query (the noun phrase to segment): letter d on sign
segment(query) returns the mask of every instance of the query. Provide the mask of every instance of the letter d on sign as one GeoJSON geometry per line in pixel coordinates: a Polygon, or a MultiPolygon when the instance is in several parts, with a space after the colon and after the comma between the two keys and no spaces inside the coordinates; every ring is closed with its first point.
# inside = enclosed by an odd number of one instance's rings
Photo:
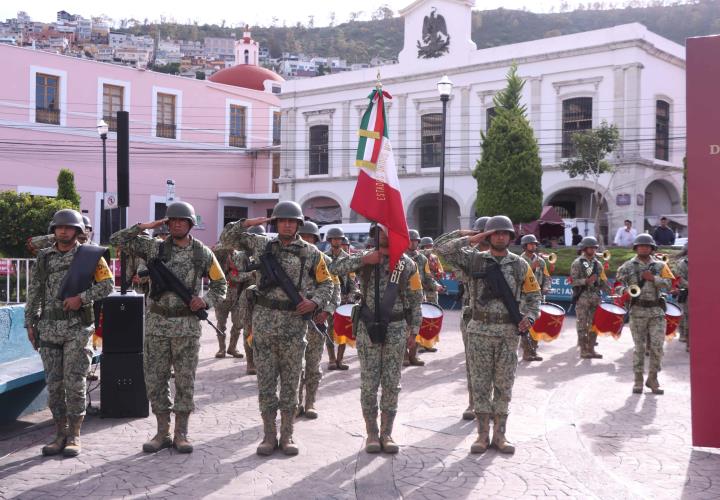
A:
{"type": "Polygon", "coordinates": [[[716,144],[711,144],[710,147],[710,155],[716,155],[720,154],[720,145],[716,144]]]}

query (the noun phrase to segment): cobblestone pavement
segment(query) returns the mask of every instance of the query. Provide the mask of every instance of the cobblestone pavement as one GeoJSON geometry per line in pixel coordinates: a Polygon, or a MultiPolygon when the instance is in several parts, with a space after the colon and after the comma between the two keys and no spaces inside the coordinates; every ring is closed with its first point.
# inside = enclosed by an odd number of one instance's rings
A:
{"type": "Polygon", "coordinates": [[[575,345],[574,318],[568,318],[560,339],[540,347],[544,362],[519,365],[507,433],[518,448],[514,456],[503,456],[491,450],[481,456],[468,454],[475,432],[474,425],[459,418],[466,404],[465,368],[456,312],[448,312],[438,353],[421,355],[428,365],[404,369],[400,405],[394,436],[403,447],[397,456],[367,455],[362,451],[364,427],[359,406],[359,366],[353,349],[348,351],[349,372],[327,372],[321,384],[317,420],[300,420],[295,427],[301,455],[290,458],[278,453],[268,459],[254,455],[261,436],[255,379],[244,374],[245,360],[213,358],[217,343],[209,328],[205,329],[196,392],[197,412],[191,416],[190,437],[194,440],[195,452],[185,456],[168,449],[152,456],[141,452],[141,443],[154,433],[154,419],[101,419],[89,416],[83,429],[83,454],[77,459],[41,458],[39,451],[52,432],[46,422],[0,440],[0,497],[7,498],[145,498],[179,497],[184,498],[355,498],[375,500],[400,497],[416,499],[463,498],[720,498],[720,451],[691,448],[690,433],[688,357],[682,343],[666,343],[665,369],[659,378],[667,393],[661,396],[631,394],[632,343],[627,327],[620,340],[600,339],[601,360],[580,360],[575,345]]]}

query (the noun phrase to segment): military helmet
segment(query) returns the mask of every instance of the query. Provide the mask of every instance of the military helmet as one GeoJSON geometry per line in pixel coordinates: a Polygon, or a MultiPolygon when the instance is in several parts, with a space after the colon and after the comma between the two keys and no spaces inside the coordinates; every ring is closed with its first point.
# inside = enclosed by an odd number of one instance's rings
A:
{"type": "Polygon", "coordinates": [[[479,232],[483,232],[485,229],[486,224],[490,219],[490,217],[484,216],[476,219],[473,225],[472,229],[475,231],[479,232]]]}
{"type": "Polygon", "coordinates": [[[325,239],[328,240],[335,238],[344,238],[345,236],[343,229],[338,227],[334,227],[330,229],[329,229],[326,234],[325,239]]]}
{"type": "Polygon", "coordinates": [[[49,228],[51,234],[57,226],[71,226],[76,228],[83,232],[85,231],[85,227],[82,216],[78,211],[71,209],[62,209],[55,212],[49,228]]]}
{"type": "Polygon", "coordinates": [[[644,233],[636,236],[635,240],[633,242],[633,250],[635,250],[637,246],[642,245],[648,245],[655,249],[658,247],[653,237],[650,234],[644,233]]]}
{"type": "Polygon", "coordinates": [[[507,216],[501,215],[497,215],[492,217],[486,222],[485,226],[484,231],[506,231],[511,234],[511,238],[515,238],[515,231],[511,220],[507,216]]]}
{"type": "Polygon", "coordinates": [[[248,231],[246,232],[253,234],[266,234],[266,231],[263,225],[256,225],[256,226],[252,226],[246,230],[248,231]]]}
{"type": "Polygon", "coordinates": [[[420,241],[420,246],[423,247],[427,245],[433,245],[434,243],[433,239],[430,237],[422,237],[420,241]]]}
{"type": "Polygon", "coordinates": [[[188,220],[190,223],[191,227],[195,226],[197,222],[195,211],[192,205],[186,202],[176,201],[167,206],[165,217],[169,219],[174,218],[188,220]]]}
{"type": "Polygon", "coordinates": [[[418,231],[413,229],[409,230],[409,238],[411,241],[418,240],[418,241],[422,239],[421,238],[418,231]]]}
{"type": "Polygon", "coordinates": [[[347,236],[343,236],[342,239],[342,244],[345,245],[350,245],[350,241],[347,236]]]}
{"type": "Polygon", "coordinates": [[[308,220],[304,222],[304,223],[297,231],[300,235],[304,234],[308,234],[312,235],[316,237],[316,241],[319,241],[320,237],[319,229],[316,223],[308,220]]]}
{"type": "Polygon", "coordinates": [[[154,229],[153,230],[153,236],[155,237],[163,235],[169,235],[170,233],[169,229],[167,225],[168,224],[162,224],[162,225],[154,229]]]}
{"type": "Polygon", "coordinates": [[[590,247],[598,248],[599,246],[598,240],[593,236],[585,236],[581,241],[578,246],[580,250],[583,250],[590,247]]]}
{"type": "Polygon", "coordinates": [[[92,225],[90,220],[87,216],[83,215],[82,217],[84,226],[85,226],[85,230],[86,232],[90,232],[93,231],[92,225]]]}
{"type": "Polygon", "coordinates": [[[294,219],[298,221],[301,226],[304,222],[304,216],[301,208],[299,204],[293,201],[281,201],[275,206],[271,215],[271,219],[274,221],[278,219],[294,219]]]}
{"type": "Polygon", "coordinates": [[[528,244],[532,243],[536,244],[540,244],[534,234],[527,234],[529,235],[524,235],[521,239],[521,245],[523,248],[528,244]]]}

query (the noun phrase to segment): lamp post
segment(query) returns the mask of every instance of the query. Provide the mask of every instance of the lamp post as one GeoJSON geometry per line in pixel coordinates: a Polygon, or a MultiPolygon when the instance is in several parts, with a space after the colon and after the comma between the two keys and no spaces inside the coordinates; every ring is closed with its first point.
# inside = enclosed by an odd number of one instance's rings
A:
{"type": "Polygon", "coordinates": [[[440,168],[439,191],[439,208],[438,212],[439,218],[439,224],[438,229],[440,235],[444,233],[444,185],[445,163],[446,124],[447,106],[452,90],[453,84],[446,74],[441,79],[437,84],[437,88],[442,104],[442,123],[441,146],[442,151],[440,168]]]}
{"type": "Polygon", "coordinates": [[[102,141],[103,159],[103,190],[101,204],[101,227],[100,238],[103,239],[104,233],[107,226],[107,218],[104,205],[105,196],[107,191],[106,157],[106,141],[109,128],[107,123],[101,119],[97,125],[97,131],[102,141]]]}

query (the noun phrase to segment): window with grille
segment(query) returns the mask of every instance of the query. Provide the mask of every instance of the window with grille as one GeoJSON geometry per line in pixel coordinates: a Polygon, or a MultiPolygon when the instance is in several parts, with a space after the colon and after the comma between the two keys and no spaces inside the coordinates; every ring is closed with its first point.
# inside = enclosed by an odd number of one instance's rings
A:
{"type": "Polygon", "coordinates": [[[105,84],[103,86],[103,119],[108,125],[108,129],[111,131],[117,131],[117,111],[123,111],[124,88],[120,86],[105,84]]]}
{"type": "Polygon", "coordinates": [[[229,145],[232,147],[239,147],[243,148],[246,147],[246,108],[238,105],[230,105],[230,118],[229,145]]]}
{"type": "Polygon", "coordinates": [[[442,113],[433,113],[431,114],[426,114],[421,117],[421,168],[436,167],[440,167],[442,160],[442,113]]]}
{"type": "Polygon", "coordinates": [[[329,129],[328,125],[318,125],[310,127],[309,162],[309,175],[319,175],[328,174],[328,151],[329,129]]]}
{"type": "Polygon", "coordinates": [[[59,77],[57,76],[37,73],[36,76],[36,122],[40,123],[55,124],[60,124],[59,93],[59,77]]]}
{"type": "Polygon", "coordinates": [[[576,149],[572,139],[573,134],[592,129],[592,98],[588,97],[565,99],[562,104],[562,157],[566,158],[573,157],[576,153],[576,149]]]}
{"type": "Polygon", "coordinates": [[[667,102],[659,99],[656,103],[656,126],[655,149],[655,158],[660,160],[669,161],[669,132],[670,104],[667,102]]]}
{"type": "Polygon", "coordinates": [[[157,109],[156,132],[156,137],[171,138],[176,138],[176,109],[175,104],[176,100],[176,96],[171,94],[157,93],[157,109]]]}
{"type": "Polygon", "coordinates": [[[278,110],[273,113],[273,145],[279,145],[281,142],[281,114],[278,110]]]}
{"type": "Polygon", "coordinates": [[[496,111],[495,107],[490,107],[486,109],[486,132],[489,131],[491,125],[493,120],[496,115],[496,111]]]}

